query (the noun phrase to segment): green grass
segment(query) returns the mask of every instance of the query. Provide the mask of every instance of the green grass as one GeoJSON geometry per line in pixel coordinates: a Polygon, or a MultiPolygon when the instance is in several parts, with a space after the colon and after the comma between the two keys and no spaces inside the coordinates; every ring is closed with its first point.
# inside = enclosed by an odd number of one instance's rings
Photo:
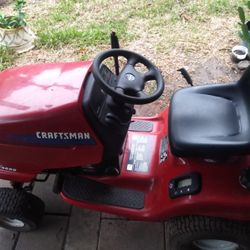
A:
{"type": "Polygon", "coordinates": [[[89,47],[109,43],[109,36],[112,31],[114,31],[119,35],[124,34],[122,35],[128,39],[132,37],[127,31],[127,21],[122,18],[113,18],[112,12],[102,12],[98,18],[94,17],[86,22],[82,16],[85,10],[85,5],[84,1],[70,0],[64,0],[50,10],[49,15],[44,19],[43,17],[37,20],[35,24],[37,28],[37,34],[39,38],[38,47],[44,47],[52,49],[58,49],[65,45],[70,45],[76,48],[89,47]],[[105,19],[103,19],[103,13],[105,13],[105,19]]]}
{"type": "Polygon", "coordinates": [[[174,17],[182,12],[186,12],[195,15],[192,17],[197,18],[201,15],[229,14],[231,15],[236,13],[238,5],[243,3],[243,0],[238,1],[234,0],[193,0],[185,1],[167,0],[169,1],[163,0],[158,0],[151,3],[146,1],[142,1],[137,4],[133,3],[133,1],[127,1],[132,3],[129,6],[131,10],[129,14],[130,17],[135,17],[147,18],[151,17],[151,18],[163,16],[167,14],[171,14],[174,17]]]}
{"type": "Polygon", "coordinates": [[[69,44],[78,48],[82,47],[95,46],[99,44],[107,44],[109,41],[109,35],[112,30],[116,31],[118,35],[126,34],[126,22],[119,21],[117,22],[109,22],[101,24],[97,23],[93,23],[86,26],[87,27],[80,28],[76,26],[70,27],[64,27],[60,29],[55,28],[51,27],[43,31],[38,32],[39,39],[38,44],[40,46],[44,46],[48,48],[52,48],[55,49],[63,46],[69,44]]]}
{"type": "Polygon", "coordinates": [[[167,13],[171,12],[174,13],[174,10],[176,6],[176,1],[174,0],[167,0],[169,1],[161,0],[157,0],[159,1],[152,2],[152,3],[144,1],[141,1],[144,3],[140,4],[132,4],[132,8],[130,8],[130,10],[128,14],[129,17],[151,18],[164,15],[167,13]]]}
{"type": "Polygon", "coordinates": [[[210,17],[216,15],[220,15],[218,16],[225,15],[237,15],[237,10],[238,6],[243,4],[244,1],[242,0],[237,1],[233,0],[208,0],[204,1],[198,0],[200,1],[189,1],[190,3],[184,5],[185,10],[190,14],[194,15],[195,19],[200,20],[202,20],[210,17]]]}
{"type": "Polygon", "coordinates": [[[15,52],[11,49],[4,47],[0,47],[0,71],[1,71],[9,67],[13,66],[14,62],[15,62],[16,56],[15,52]]]}
{"type": "Polygon", "coordinates": [[[36,27],[37,25],[38,29],[48,28],[46,27],[51,26],[68,23],[67,24],[67,25],[72,24],[75,20],[77,16],[76,3],[76,1],[72,0],[62,0],[55,6],[49,9],[49,13],[46,17],[42,16],[34,22],[36,27]]]}
{"type": "Polygon", "coordinates": [[[145,25],[148,25],[149,29],[157,29],[162,30],[162,27],[170,26],[174,27],[183,21],[181,16],[184,14],[191,17],[194,28],[200,22],[204,22],[209,18],[219,15],[237,15],[237,6],[245,0],[238,1],[234,0],[182,0],[178,1],[174,0],[161,0],[149,1],[143,0],[139,1],[135,0],[129,0],[124,3],[122,2],[118,4],[114,1],[102,0],[85,1],[75,0],[63,0],[50,9],[48,16],[36,20],[37,34],[40,39],[38,43],[39,47],[43,46],[47,48],[56,49],[61,48],[62,46],[71,44],[75,48],[96,46],[109,43],[109,32],[114,31],[126,41],[132,40],[134,38],[140,36],[140,31],[130,31],[128,25],[134,20],[135,24],[138,19],[145,20],[145,25]],[[83,18],[86,14],[87,19],[83,18]]]}
{"type": "Polygon", "coordinates": [[[207,6],[208,13],[211,14],[222,14],[220,13],[227,14],[237,14],[237,7],[241,4],[243,4],[243,1],[225,0],[208,0],[206,5],[204,6],[207,6]]]}
{"type": "MultiPolygon", "coordinates": [[[[54,22],[56,23],[65,21],[69,21],[75,20],[76,14],[76,9],[75,11],[77,1],[71,0],[63,0],[53,9],[52,10],[50,14],[49,19],[51,19],[52,23],[54,22]]],[[[77,8],[82,7],[80,8],[84,7],[81,5],[77,8]]]]}

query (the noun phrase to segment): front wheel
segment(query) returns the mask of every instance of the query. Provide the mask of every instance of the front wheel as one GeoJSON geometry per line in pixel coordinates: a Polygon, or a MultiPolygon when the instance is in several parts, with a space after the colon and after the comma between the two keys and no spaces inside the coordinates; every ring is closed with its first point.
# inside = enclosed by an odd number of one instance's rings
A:
{"type": "Polygon", "coordinates": [[[40,221],[44,213],[45,206],[42,200],[32,194],[25,191],[21,189],[0,188],[0,226],[11,230],[21,232],[25,232],[33,230],[37,228],[40,221]]]}
{"type": "Polygon", "coordinates": [[[183,217],[178,217],[170,219],[167,225],[167,231],[168,235],[167,242],[167,249],[172,250],[250,250],[250,222],[245,222],[229,220],[224,219],[220,218],[200,216],[187,216],[183,217]]]}

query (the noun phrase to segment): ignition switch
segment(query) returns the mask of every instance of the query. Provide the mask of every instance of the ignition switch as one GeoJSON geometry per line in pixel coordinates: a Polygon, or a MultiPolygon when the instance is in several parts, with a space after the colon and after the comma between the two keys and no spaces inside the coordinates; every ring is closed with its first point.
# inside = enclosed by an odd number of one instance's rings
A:
{"type": "Polygon", "coordinates": [[[242,187],[248,190],[249,192],[250,190],[250,168],[245,168],[247,169],[242,169],[240,174],[239,181],[242,187]]]}

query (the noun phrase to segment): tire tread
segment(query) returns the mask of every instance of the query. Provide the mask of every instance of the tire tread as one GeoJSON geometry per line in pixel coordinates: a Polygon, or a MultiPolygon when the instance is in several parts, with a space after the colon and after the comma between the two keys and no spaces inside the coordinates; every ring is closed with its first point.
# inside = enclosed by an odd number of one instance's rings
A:
{"type": "MultiPolygon", "coordinates": [[[[31,222],[31,229],[35,229],[40,221],[44,213],[45,206],[42,200],[34,195],[23,190],[7,188],[0,188],[0,216],[2,215],[7,217],[14,218],[22,218],[26,220],[31,222]]],[[[27,231],[24,229],[20,229],[20,231],[27,231]]],[[[6,228],[11,229],[11,228],[6,227],[6,228]]]]}
{"type": "Polygon", "coordinates": [[[248,247],[243,249],[250,249],[250,222],[242,221],[236,221],[220,218],[215,217],[199,216],[193,216],[185,216],[173,218],[169,220],[167,224],[168,240],[168,249],[173,250],[186,250],[180,242],[188,242],[188,239],[199,239],[199,237],[206,237],[206,235],[211,235],[211,237],[217,237],[222,240],[230,240],[238,242],[243,245],[248,247]]]}

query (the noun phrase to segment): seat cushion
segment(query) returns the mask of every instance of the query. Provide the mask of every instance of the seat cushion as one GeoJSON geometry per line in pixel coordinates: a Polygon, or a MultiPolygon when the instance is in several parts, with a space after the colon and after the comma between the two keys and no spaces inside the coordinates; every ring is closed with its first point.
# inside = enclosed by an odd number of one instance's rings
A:
{"type": "Polygon", "coordinates": [[[247,107],[240,89],[237,84],[223,84],[221,85],[212,85],[189,88],[177,91],[173,96],[170,104],[169,123],[169,136],[172,153],[179,156],[218,157],[239,154],[250,153],[249,123],[247,107]]]}

